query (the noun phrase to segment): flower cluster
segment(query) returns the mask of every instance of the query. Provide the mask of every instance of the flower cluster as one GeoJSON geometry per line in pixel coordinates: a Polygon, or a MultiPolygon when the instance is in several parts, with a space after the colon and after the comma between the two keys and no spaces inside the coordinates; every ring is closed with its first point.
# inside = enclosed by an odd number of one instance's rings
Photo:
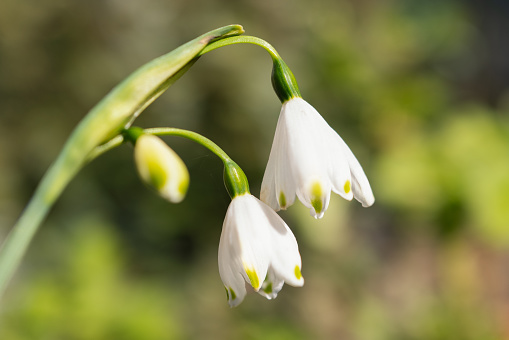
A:
{"type": "MultiPolygon", "coordinates": [[[[283,61],[275,55],[272,82],[275,92],[283,103],[276,129],[272,147],[262,182],[260,200],[250,194],[248,182],[244,173],[219,147],[204,137],[191,132],[178,132],[182,136],[193,139],[209,148],[223,160],[225,167],[225,185],[232,199],[226,213],[219,244],[218,258],[219,272],[225,288],[229,304],[233,307],[241,303],[249,290],[253,290],[269,299],[275,298],[285,283],[298,287],[304,284],[301,268],[302,263],[296,239],[289,227],[276,212],[282,209],[286,209],[294,203],[296,197],[307,207],[314,218],[322,218],[329,205],[331,191],[348,200],[357,199],[365,208],[374,204],[374,197],[368,180],[361,166],[348,146],[313,107],[302,98],[293,74],[283,61]]],[[[172,202],[178,202],[183,199],[188,183],[188,173],[181,159],[157,137],[141,133],[134,137],[137,168],[143,180],[157,190],[160,195],[172,202]]]]}
{"type": "Polygon", "coordinates": [[[312,106],[302,99],[295,79],[290,70],[282,60],[275,59],[272,80],[275,91],[282,103],[282,107],[261,188],[261,201],[248,194],[233,196],[223,226],[219,248],[219,271],[226,290],[230,306],[236,306],[242,301],[246,293],[245,283],[250,284],[254,290],[269,299],[275,298],[285,282],[295,286],[302,286],[304,282],[301,272],[301,260],[295,237],[284,221],[275,212],[281,209],[285,209],[293,204],[296,196],[307,207],[314,218],[322,218],[328,206],[331,190],[349,201],[355,197],[365,208],[374,204],[374,197],[370,185],[362,168],[350,149],[342,139],[312,106]]]}
{"type": "Polygon", "coordinates": [[[223,161],[225,185],[232,199],[227,211],[220,239],[218,259],[220,275],[226,289],[229,305],[235,306],[242,302],[249,288],[270,299],[275,298],[285,283],[300,287],[305,283],[301,273],[302,264],[295,235],[276,212],[292,205],[296,197],[307,207],[314,218],[321,218],[327,209],[332,191],[349,200],[356,198],[366,208],[374,203],[374,197],[362,167],[346,144],[313,107],[303,100],[293,74],[272,46],[262,39],[247,36],[239,37],[244,31],[241,25],[230,25],[213,30],[142,66],[112,90],[82,121],[73,133],[56,161],[48,172],[27,208],[0,249],[0,297],[38,226],[67,183],[85,163],[128,140],[134,145],[134,157],[137,170],[143,182],[169,202],[178,203],[184,199],[189,185],[189,173],[184,163],[176,153],[157,136],[162,135],[174,135],[190,139],[208,148],[223,161]],[[273,59],[272,85],[282,104],[272,147],[262,183],[260,200],[250,194],[248,181],[242,170],[227,154],[211,141],[195,132],[173,128],[143,129],[131,126],[138,115],[192,66],[202,55],[220,47],[238,43],[251,43],[265,48],[273,59]]]}
{"type": "Polygon", "coordinates": [[[275,298],[285,282],[294,286],[302,286],[304,282],[301,272],[301,260],[295,237],[284,221],[275,212],[281,209],[285,209],[294,203],[295,195],[307,207],[315,218],[322,218],[329,204],[331,190],[348,200],[354,197],[366,208],[374,203],[374,197],[364,171],[347,145],[312,106],[298,96],[283,103],[261,189],[261,201],[248,194],[233,197],[225,218],[219,246],[219,271],[226,290],[230,306],[236,306],[241,302],[246,294],[245,283],[250,284],[255,291],[269,299],[275,298]]]}

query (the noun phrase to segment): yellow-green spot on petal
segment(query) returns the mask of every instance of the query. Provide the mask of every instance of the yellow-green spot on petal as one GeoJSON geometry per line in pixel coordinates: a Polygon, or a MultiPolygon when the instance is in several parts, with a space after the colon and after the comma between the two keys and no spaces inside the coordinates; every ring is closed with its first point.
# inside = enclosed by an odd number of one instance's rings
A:
{"type": "Polygon", "coordinates": [[[319,182],[315,182],[311,187],[311,204],[317,214],[321,212],[323,207],[323,203],[322,198],[323,191],[321,186],[319,182]]]}
{"type": "Polygon", "coordinates": [[[282,209],[285,209],[286,207],[286,198],[283,192],[281,190],[279,197],[279,204],[282,209]]]}
{"type": "Polygon", "coordinates": [[[344,185],[344,191],[347,195],[350,192],[351,188],[351,184],[350,180],[347,180],[344,185]]]}
{"type": "Polygon", "coordinates": [[[302,277],[301,271],[298,265],[296,265],[295,267],[294,274],[295,272],[295,276],[299,281],[302,277]]]}
{"type": "Polygon", "coordinates": [[[167,180],[167,174],[160,161],[155,158],[153,158],[148,161],[149,179],[150,185],[154,187],[155,189],[159,190],[163,188],[167,180]]]}
{"type": "Polygon", "coordinates": [[[185,195],[189,186],[189,179],[188,177],[184,179],[179,183],[178,190],[181,195],[185,195]]]}
{"type": "Polygon", "coordinates": [[[249,269],[245,268],[246,272],[247,275],[250,280],[251,286],[256,290],[258,290],[260,286],[260,282],[257,274],[254,269],[249,269]]]}
{"type": "Polygon", "coordinates": [[[273,287],[272,282],[268,282],[266,286],[263,289],[263,291],[267,294],[271,294],[273,289],[273,287]]]}
{"type": "Polygon", "coordinates": [[[230,290],[230,294],[232,301],[236,299],[236,295],[232,288],[230,286],[229,292],[230,290]]]}

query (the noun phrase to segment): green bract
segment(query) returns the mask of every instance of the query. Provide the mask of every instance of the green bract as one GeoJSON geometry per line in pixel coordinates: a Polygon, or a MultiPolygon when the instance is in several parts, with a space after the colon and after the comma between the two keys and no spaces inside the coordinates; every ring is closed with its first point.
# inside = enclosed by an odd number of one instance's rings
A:
{"type": "Polygon", "coordinates": [[[273,58],[273,66],[271,79],[274,90],[282,103],[283,103],[295,97],[301,97],[300,91],[298,85],[294,76],[291,70],[281,58],[273,58]]]}
{"type": "Polygon", "coordinates": [[[232,199],[237,196],[249,193],[249,185],[246,177],[243,171],[234,161],[229,161],[224,163],[224,182],[226,187],[229,194],[232,199]]]}

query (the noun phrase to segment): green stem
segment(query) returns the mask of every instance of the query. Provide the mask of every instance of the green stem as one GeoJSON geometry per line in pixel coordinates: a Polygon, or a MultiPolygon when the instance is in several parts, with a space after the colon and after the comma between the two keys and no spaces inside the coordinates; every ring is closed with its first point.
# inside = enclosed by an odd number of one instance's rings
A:
{"type": "Polygon", "coordinates": [[[273,46],[264,40],[256,37],[250,36],[233,36],[235,37],[230,37],[219,40],[211,43],[206,46],[197,56],[197,57],[221,47],[235,44],[246,43],[257,45],[264,48],[271,56],[273,60],[277,60],[281,59],[278,53],[273,46]]]}
{"type": "Polygon", "coordinates": [[[208,44],[197,56],[197,58],[204,54],[214,50],[218,48],[235,44],[247,43],[259,46],[265,49],[271,56],[273,63],[273,67],[271,81],[274,89],[282,104],[283,103],[295,97],[301,97],[301,94],[295,78],[292,72],[280,56],[273,46],[264,40],[253,36],[235,36],[222,39],[218,41],[208,44]]]}
{"type": "Polygon", "coordinates": [[[91,151],[87,158],[87,162],[90,162],[101,155],[119,146],[125,142],[125,139],[123,135],[118,135],[106,143],[103,144],[97,147],[91,151]]]}
{"type": "Polygon", "coordinates": [[[17,222],[7,236],[0,249],[0,298],[6,288],[9,281],[20,262],[27,249],[30,242],[42,221],[67,184],[74,176],[80,168],[80,162],[68,154],[73,151],[72,148],[65,148],[61,155],[51,167],[40,183],[33,196],[17,222]]]}
{"type": "Polygon", "coordinates": [[[194,141],[206,147],[222,160],[224,164],[224,184],[231,198],[248,193],[249,193],[249,185],[246,177],[243,171],[220,147],[209,139],[197,133],[191,131],[175,128],[153,128],[149,129],[145,129],[144,133],[156,135],[170,135],[183,137],[194,141]]]}
{"type": "Polygon", "coordinates": [[[221,159],[223,163],[232,162],[232,159],[216,144],[209,139],[197,133],[192,131],[175,128],[150,128],[148,129],[144,129],[144,133],[156,135],[160,136],[165,135],[170,135],[183,137],[194,141],[206,147],[221,159]]]}

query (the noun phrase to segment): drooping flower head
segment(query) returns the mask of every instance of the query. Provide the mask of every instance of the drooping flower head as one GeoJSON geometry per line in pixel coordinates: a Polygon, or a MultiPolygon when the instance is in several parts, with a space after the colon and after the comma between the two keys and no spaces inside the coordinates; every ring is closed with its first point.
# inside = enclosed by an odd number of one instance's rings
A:
{"type": "Polygon", "coordinates": [[[262,183],[261,194],[261,199],[275,210],[285,209],[294,203],[295,195],[310,211],[311,215],[317,218],[321,218],[328,207],[331,190],[350,201],[354,196],[365,207],[371,206],[374,202],[374,197],[369,183],[361,166],[347,145],[312,106],[302,99],[293,75],[287,66],[281,61],[277,72],[273,71],[273,82],[274,88],[283,104],[277,125],[272,147],[262,183]]]}
{"type": "Polygon", "coordinates": [[[301,273],[301,260],[296,239],[286,224],[273,209],[250,194],[244,174],[235,164],[225,170],[225,181],[232,198],[226,214],[220,239],[218,258],[220,276],[225,287],[229,304],[233,307],[241,303],[247,293],[246,284],[251,285],[254,290],[269,299],[275,298],[285,282],[294,286],[301,286],[305,283],[301,273]],[[231,178],[226,178],[232,172],[236,177],[231,185],[231,178]],[[232,191],[231,187],[244,189],[232,191]],[[241,183],[245,179],[245,184],[241,183]]]}

